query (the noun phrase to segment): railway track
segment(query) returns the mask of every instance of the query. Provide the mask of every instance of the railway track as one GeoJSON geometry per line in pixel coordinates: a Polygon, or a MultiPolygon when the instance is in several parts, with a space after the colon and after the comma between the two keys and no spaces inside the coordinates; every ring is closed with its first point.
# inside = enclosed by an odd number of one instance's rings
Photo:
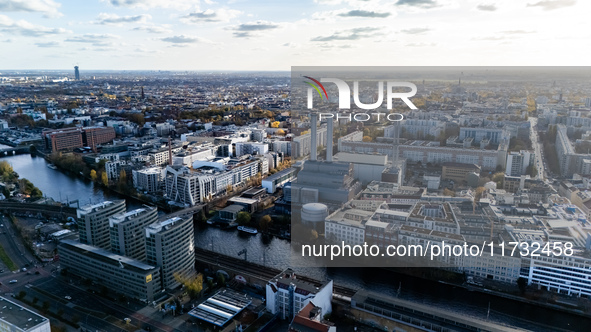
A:
{"type": "MultiPolygon", "coordinates": [[[[245,261],[242,259],[232,257],[217,253],[201,248],[195,248],[196,262],[216,266],[220,269],[230,269],[238,271],[242,275],[249,276],[260,280],[267,281],[276,276],[282,271],[276,268],[268,267],[255,263],[245,261]]],[[[340,297],[350,298],[355,294],[356,290],[342,286],[337,285],[333,285],[333,292],[340,297]]],[[[298,275],[298,279],[314,284],[322,284],[322,282],[318,280],[304,276],[298,275]]]]}

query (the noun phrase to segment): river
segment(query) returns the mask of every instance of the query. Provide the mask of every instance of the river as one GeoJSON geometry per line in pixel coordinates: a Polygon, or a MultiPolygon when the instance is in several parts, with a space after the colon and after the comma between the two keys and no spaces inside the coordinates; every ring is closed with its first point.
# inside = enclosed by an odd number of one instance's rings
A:
{"type": "MultiPolygon", "coordinates": [[[[554,330],[558,328],[575,331],[588,331],[591,324],[591,320],[574,315],[559,312],[479,293],[471,292],[463,289],[410,277],[381,269],[329,268],[302,268],[295,267],[295,271],[319,280],[332,279],[337,284],[355,289],[364,289],[396,297],[399,286],[401,286],[400,298],[435,306],[465,315],[486,319],[489,304],[490,302],[490,320],[498,323],[536,331],[554,330]]],[[[85,179],[48,168],[45,159],[24,154],[0,158],[9,162],[21,178],[27,178],[47,196],[59,201],[79,199],[81,205],[98,202],[108,199],[121,198],[117,194],[109,192],[85,179]]],[[[238,252],[246,247],[249,261],[281,269],[289,267],[290,257],[290,242],[275,238],[265,241],[261,234],[253,235],[244,235],[235,230],[228,231],[209,227],[195,230],[196,246],[209,249],[230,256],[237,257],[238,252]]],[[[141,203],[128,201],[128,209],[139,207],[141,203]]]]}

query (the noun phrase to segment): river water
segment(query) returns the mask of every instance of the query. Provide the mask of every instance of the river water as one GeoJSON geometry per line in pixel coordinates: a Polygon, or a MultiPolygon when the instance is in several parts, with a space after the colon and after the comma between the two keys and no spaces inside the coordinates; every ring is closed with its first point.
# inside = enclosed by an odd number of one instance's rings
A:
{"type": "MultiPolygon", "coordinates": [[[[332,279],[337,284],[355,289],[364,289],[396,297],[399,288],[401,298],[453,311],[463,315],[486,319],[489,303],[491,308],[489,319],[494,322],[536,331],[549,331],[559,329],[578,331],[589,331],[591,320],[574,315],[541,308],[441,284],[410,277],[381,269],[329,268],[305,268],[293,267],[298,272],[319,280],[332,279]]],[[[115,193],[109,192],[85,179],[48,168],[45,159],[25,154],[0,158],[9,162],[20,177],[29,179],[48,197],[64,202],[79,199],[81,205],[98,202],[108,199],[121,198],[115,193]]],[[[230,231],[210,227],[195,230],[196,246],[209,249],[230,256],[237,257],[238,252],[246,247],[249,261],[281,269],[289,267],[290,257],[290,242],[275,238],[265,241],[261,234],[253,235],[244,235],[235,230],[230,231]]],[[[128,201],[128,209],[137,208],[142,203],[128,201]]]]}

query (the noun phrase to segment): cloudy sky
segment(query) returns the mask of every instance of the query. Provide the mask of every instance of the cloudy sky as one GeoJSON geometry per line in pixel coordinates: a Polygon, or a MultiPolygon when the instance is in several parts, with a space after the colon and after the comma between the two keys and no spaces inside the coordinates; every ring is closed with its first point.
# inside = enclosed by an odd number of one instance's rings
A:
{"type": "Polygon", "coordinates": [[[591,25],[588,17],[591,10],[591,1],[581,0],[273,0],[245,0],[0,0],[0,69],[65,69],[77,64],[83,69],[231,70],[287,70],[297,65],[590,65],[588,51],[591,43],[591,25]]]}

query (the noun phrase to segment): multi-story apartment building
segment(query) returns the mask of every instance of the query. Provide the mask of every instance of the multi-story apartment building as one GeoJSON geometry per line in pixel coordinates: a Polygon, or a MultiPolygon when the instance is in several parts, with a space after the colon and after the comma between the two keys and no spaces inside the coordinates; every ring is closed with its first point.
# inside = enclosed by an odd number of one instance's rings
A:
{"type": "MultiPolygon", "coordinates": [[[[305,156],[310,155],[312,142],[311,137],[311,133],[306,133],[306,134],[294,137],[292,143],[292,152],[291,156],[295,158],[300,158],[305,156]]],[[[317,130],[317,146],[320,147],[326,146],[327,138],[327,127],[318,127],[317,130]]]]}
{"type": "Polygon", "coordinates": [[[442,164],[442,171],[441,180],[450,180],[454,181],[458,183],[466,182],[469,174],[475,173],[480,174],[481,167],[475,164],[471,164],[453,163],[450,162],[442,164]]]}
{"type": "Polygon", "coordinates": [[[535,155],[533,151],[528,151],[522,150],[518,152],[514,151],[508,153],[507,157],[507,161],[505,170],[505,174],[509,176],[518,176],[525,175],[528,167],[535,164],[535,155]]]}
{"type": "Polygon", "coordinates": [[[441,203],[439,204],[427,202],[418,202],[412,209],[408,218],[408,225],[437,231],[445,233],[460,234],[460,228],[450,203],[441,203]]]}
{"type": "Polygon", "coordinates": [[[52,151],[65,151],[86,146],[95,149],[97,145],[112,142],[116,135],[113,127],[73,127],[69,128],[44,130],[42,134],[45,144],[46,149],[50,149],[52,151]]]}
{"type": "Polygon", "coordinates": [[[177,273],[185,277],[191,276],[194,272],[194,265],[195,261],[194,250],[194,230],[192,217],[184,218],[174,217],[161,222],[157,222],[150,225],[145,228],[146,255],[146,263],[161,267],[162,288],[168,290],[176,288],[180,285],[174,276],[177,273]]]}
{"type": "Polygon", "coordinates": [[[160,190],[163,182],[164,176],[164,169],[157,167],[148,168],[139,170],[133,170],[132,173],[134,187],[140,191],[144,191],[150,193],[154,193],[160,190]]]}
{"type": "Polygon", "coordinates": [[[247,154],[255,154],[262,155],[268,152],[269,150],[269,145],[265,143],[244,142],[240,142],[235,144],[235,152],[236,156],[241,156],[247,154]]]}
{"type": "Polygon", "coordinates": [[[111,142],[115,139],[116,135],[115,131],[113,127],[84,127],[82,134],[84,146],[90,147],[94,149],[99,145],[111,142]]]}
{"type": "Polygon", "coordinates": [[[272,279],[267,282],[266,289],[266,308],[272,314],[277,314],[281,319],[291,321],[297,313],[301,311],[306,305],[312,301],[314,305],[321,308],[323,313],[328,314],[332,312],[332,307],[331,303],[333,290],[333,280],[319,284],[313,284],[296,278],[295,272],[289,268],[272,279]]]}
{"type": "Polygon", "coordinates": [[[126,296],[144,301],[154,301],[161,291],[160,269],[154,266],[89,245],[70,240],[63,240],[58,247],[58,252],[60,256],[60,264],[62,268],[73,274],[99,283],[108,289],[126,296]]]}
{"type": "Polygon", "coordinates": [[[370,219],[374,212],[357,209],[351,209],[343,208],[331,214],[325,219],[324,226],[324,231],[326,239],[332,243],[345,243],[352,246],[357,245],[363,245],[365,237],[365,223],[370,219]]]}
{"type": "Polygon", "coordinates": [[[574,255],[569,257],[565,255],[558,256],[552,255],[549,256],[543,255],[536,257],[529,257],[523,260],[521,272],[521,277],[527,279],[528,283],[550,291],[554,291],[561,294],[591,297],[591,283],[589,271],[591,268],[591,259],[574,255]]]}
{"type": "MultiPolygon", "coordinates": [[[[407,141],[399,145],[399,158],[403,158],[410,162],[416,163],[420,162],[424,164],[430,163],[439,164],[450,162],[479,165],[485,170],[494,170],[499,165],[504,167],[506,163],[507,144],[500,144],[496,150],[490,150],[474,148],[452,147],[442,147],[439,142],[431,141],[407,141]]],[[[374,142],[364,142],[360,140],[356,140],[358,137],[348,135],[338,139],[339,151],[370,154],[374,153],[392,156],[393,147],[392,143],[374,142]]]]}
{"type": "Polygon", "coordinates": [[[504,140],[508,141],[510,136],[504,129],[500,128],[474,127],[460,127],[459,139],[462,140],[468,137],[474,138],[474,142],[479,143],[483,139],[487,139],[493,144],[499,144],[504,140]]]}
{"type": "Polygon", "coordinates": [[[576,173],[578,174],[585,175],[591,174],[591,167],[589,167],[589,160],[591,160],[591,154],[580,154],[575,151],[567,135],[567,128],[563,125],[557,125],[556,143],[555,143],[561,174],[563,176],[569,177],[576,173]]]}
{"type": "Polygon", "coordinates": [[[120,214],[109,217],[109,222],[111,246],[111,250],[116,253],[125,256],[141,261],[145,261],[146,257],[145,239],[144,232],[145,227],[156,222],[158,218],[158,208],[144,205],[144,207],[120,214]]]}
{"type": "Polygon", "coordinates": [[[227,191],[229,187],[233,187],[244,183],[258,174],[264,171],[267,160],[263,158],[259,159],[251,159],[241,160],[231,159],[227,165],[215,162],[194,162],[192,171],[188,167],[172,166],[167,166],[165,176],[165,190],[167,198],[179,203],[192,206],[201,202],[205,199],[209,199],[227,191]]]}
{"type": "Polygon", "coordinates": [[[116,200],[114,201],[105,201],[97,204],[93,204],[82,207],[77,210],[77,222],[81,243],[88,244],[108,250],[112,249],[111,248],[109,225],[109,217],[122,213],[126,210],[125,200],[116,200]]]}

